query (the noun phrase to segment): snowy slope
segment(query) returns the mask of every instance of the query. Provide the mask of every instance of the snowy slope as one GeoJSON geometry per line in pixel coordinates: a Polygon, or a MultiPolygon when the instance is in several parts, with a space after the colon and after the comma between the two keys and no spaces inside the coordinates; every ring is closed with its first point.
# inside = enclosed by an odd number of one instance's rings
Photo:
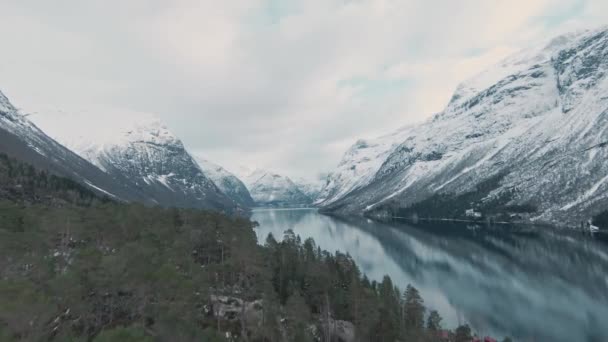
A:
{"type": "Polygon", "coordinates": [[[294,207],[307,206],[311,204],[312,200],[298,188],[298,186],[288,177],[279,175],[266,170],[257,169],[242,179],[247,187],[257,206],[288,207],[294,207]]]}
{"type": "Polygon", "coordinates": [[[382,164],[392,150],[402,141],[407,137],[409,127],[405,127],[392,134],[384,136],[375,140],[358,140],[344,155],[336,170],[329,175],[324,186],[320,191],[315,201],[315,205],[327,206],[343,197],[349,193],[367,185],[372,181],[375,174],[380,168],[382,164]]]}
{"type": "Polygon", "coordinates": [[[445,110],[420,125],[409,127],[392,135],[395,139],[380,138],[376,141],[353,146],[346,154],[323,193],[327,194],[319,204],[329,211],[360,212],[391,206],[406,207],[437,194],[458,195],[478,191],[478,185],[484,181],[497,180],[495,184],[475,206],[491,203],[507,206],[524,205],[536,208],[529,218],[538,221],[575,224],[608,207],[608,131],[608,30],[603,29],[560,36],[538,49],[531,49],[508,58],[493,68],[460,85],[445,110]]]}
{"type": "Polygon", "coordinates": [[[250,208],[256,205],[244,183],[233,174],[222,167],[207,160],[195,157],[196,160],[206,176],[213,181],[216,186],[226,195],[236,202],[236,203],[245,208],[250,208]]]}
{"type": "Polygon", "coordinates": [[[49,137],[26,117],[18,112],[5,95],[0,92],[0,152],[22,161],[29,163],[37,168],[46,170],[61,176],[70,178],[86,186],[101,195],[124,201],[137,201],[146,202],[145,196],[136,188],[131,186],[127,180],[122,177],[113,177],[103,172],[87,161],[49,137]]]}
{"type": "Polygon", "coordinates": [[[53,125],[53,120],[43,120],[34,116],[34,119],[47,126],[50,133],[58,140],[112,177],[124,177],[134,187],[144,194],[148,201],[162,206],[213,209],[230,212],[239,211],[238,205],[220,191],[216,185],[207,177],[179,139],[158,119],[146,117],[131,121],[110,121],[111,126],[83,127],[82,122],[77,124],[79,129],[63,130],[53,125]],[[96,132],[87,133],[90,129],[96,132]]]}
{"type": "Polygon", "coordinates": [[[301,177],[294,180],[293,181],[303,194],[310,198],[313,203],[316,202],[320,195],[322,190],[324,189],[327,182],[327,175],[321,175],[313,179],[310,179],[301,177]]]}

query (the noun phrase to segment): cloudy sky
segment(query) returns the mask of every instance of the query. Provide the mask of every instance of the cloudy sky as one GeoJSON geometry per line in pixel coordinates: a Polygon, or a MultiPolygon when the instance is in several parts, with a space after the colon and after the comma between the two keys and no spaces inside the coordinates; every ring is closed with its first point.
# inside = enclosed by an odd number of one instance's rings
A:
{"type": "Polygon", "coordinates": [[[234,170],[241,165],[264,167],[293,176],[310,176],[334,168],[344,151],[359,138],[375,137],[404,125],[423,120],[444,107],[458,83],[516,51],[563,32],[608,24],[608,0],[319,0],[53,0],[2,0],[0,4],[0,88],[23,112],[43,116],[58,110],[71,114],[45,120],[66,131],[88,132],[102,125],[115,126],[144,112],[160,117],[191,151],[234,170]]]}

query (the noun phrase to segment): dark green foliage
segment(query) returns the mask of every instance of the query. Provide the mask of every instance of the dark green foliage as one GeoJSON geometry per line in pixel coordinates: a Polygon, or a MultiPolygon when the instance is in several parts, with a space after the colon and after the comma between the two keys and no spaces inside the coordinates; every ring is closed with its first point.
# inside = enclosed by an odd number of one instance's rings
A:
{"type": "Polygon", "coordinates": [[[102,331],[92,342],[112,342],[116,341],[129,342],[151,342],[154,340],[148,336],[147,337],[142,328],[131,327],[129,328],[120,327],[110,330],[102,331]]]}
{"type": "Polygon", "coordinates": [[[76,182],[70,179],[53,175],[45,171],[41,171],[37,170],[29,164],[23,163],[11,158],[4,154],[0,153],[0,200],[8,200],[27,204],[38,203],[42,203],[56,205],[67,203],[79,205],[90,205],[95,202],[108,201],[108,199],[99,197],[95,193],[76,182]]]}
{"type": "Polygon", "coordinates": [[[399,290],[395,288],[390,277],[385,276],[379,286],[379,290],[380,304],[379,309],[378,322],[376,325],[376,336],[383,341],[393,341],[397,340],[401,333],[400,316],[400,304],[401,306],[399,290]]]}
{"type": "Polygon", "coordinates": [[[423,336],[425,327],[424,324],[424,318],[425,310],[424,303],[417,289],[408,284],[404,296],[404,302],[403,306],[405,327],[406,336],[408,336],[410,340],[420,340],[423,336]]]}
{"type": "Polygon", "coordinates": [[[375,339],[387,341],[423,339],[427,333],[423,324],[425,307],[417,290],[409,285],[404,298],[388,276],[380,284],[363,277],[350,255],[321,251],[312,240],[302,241],[289,230],[280,243],[269,235],[265,247],[258,246],[250,221],[199,210],[150,208],[141,205],[112,203],[100,204],[86,208],[74,206],[52,207],[41,205],[23,206],[6,202],[4,208],[21,219],[0,228],[0,333],[8,340],[95,340],[172,341],[223,340],[223,334],[214,335],[214,331],[231,332],[232,336],[248,336],[249,340],[264,341],[282,340],[314,341],[312,325],[325,342],[337,338],[331,328],[337,320],[355,323],[355,333],[363,340],[375,339]],[[249,302],[264,300],[261,323],[217,317],[203,309],[211,305],[210,294],[233,296],[249,302]],[[12,223],[20,225],[20,229],[11,228],[12,223]]]}
{"type": "Polygon", "coordinates": [[[207,304],[210,286],[221,288],[231,287],[252,288],[247,294],[253,297],[262,296],[257,290],[258,279],[265,273],[256,267],[256,258],[261,261],[261,254],[249,221],[204,211],[167,209],[109,203],[83,208],[74,206],[52,207],[33,205],[27,207],[6,203],[3,208],[22,218],[22,229],[12,229],[9,225],[0,227],[0,325],[4,322],[14,337],[28,340],[58,336],[79,336],[92,337],[119,326],[150,325],[146,331],[153,331],[159,336],[175,337],[177,331],[184,335],[183,340],[196,340],[205,328],[198,323],[202,318],[201,307],[207,304]],[[177,318],[189,324],[173,324],[177,318]],[[209,240],[214,241],[214,248],[207,248],[209,240]]]}
{"type": "Polygon", "coordinates": [[[604,230],[608,230],[608,210],[607,210],[593,217],[593,224],[604,230]]]}
{"type": "Polygon", "coordinates": [[[504,177],[502,173],[479,183],[474,191],[469,192],[457,195],[451,194],[435,194],[424,200],[405,207],[401,205],[398,201],[394,201],[382,206],[378,206],[372,214],[377,213],[387,213],[393,217],[404,217],[409,218],[413,217],[421,219],[475,219],[466,215],[467,209],[472,209],[483,214],[478,220],[488,220],[515,221],[522,215],[533,213],[537,211],[536,206],[530,203],[518,205],[507,204],[514,198],[515,190],[504,192],[488,201],[487,198],[488,194],[499,186],[500,182],[504,177]]]}
{"type": "Polygon", "coordinates": [[[14,232],[18,232],[23,231],[24,227],[24,218],[21,211],[17,208],[15,208],[14,204],[10,202],[0,202],[0,227],[14,232]]]}
{"type": "Polygon", "coordinates": [[[4,158],[3,193],[11,193],[16,184],[41,181],[10,201],[0,202],[0,340],[10,341],[225,341],[227,334],[237,341],[337,341],[340,337],[335,327],[338,323],[348,327],[359,341],[426,341],[435,337],[441,319],[433,312],[424,327],[425,310],[422,298],[414,287],[408,286],[404,296],[387,275],[380,284],[363,276],[351,257],[342,253],[331,254],[318,248],[312,238],[303,242],[291,231],[286,231],[281,243],[269,235],[264,247],[259,246],[251,221],[199,210],[152,208],[137,204],[125,204],[103,201],[73,183],[53,180],[53,176],[42,176],[41,180],[34,180],[30,175],[41,175],[34,170],[4,158]],[[237,314],[219,315],[220,296],[241,307],[237,314]],[[38,201],[42,193],[49,200],[38,201]],[[251,305],[257,313],[247,311],[251,305]]]}
{"type": "MultiPolygon", "coordinates": [[[[538,209],[536,206],[529,203],[525,204],[517,205],[505,205],[504,207],[500,207],[498,208],[505,211],[503,212],[510,213],[523,214],[532,213],[536,212],[538,209]]],[[[493,211],[496,212],[496,209],[493,211]]]]}
{"type": "Polygon", "coordinates": [[[434,310],[432,311],[431,311],[427,320],[427,329],[432,332],[437,332],[441,330],[442,329],[441,324],[442,319],[438,312],[434,310]]]}
{"type": "Polygon", "coordinates": [[[289,297],[285,306],[285,314],[289,339],[295,341],[312,341],[313,338],[308,330],[308,325],[312,317],[310,310],[303,297],[297,292],[289,297]]]}
{"type": "Polygon", "coordinates": [[[454,341],[457,342],[470,342],[472,339],[472,333],[470,328],[469,325],[462,325],[464,326],[460,326],[456,329],[455,334],[454,341]]]}

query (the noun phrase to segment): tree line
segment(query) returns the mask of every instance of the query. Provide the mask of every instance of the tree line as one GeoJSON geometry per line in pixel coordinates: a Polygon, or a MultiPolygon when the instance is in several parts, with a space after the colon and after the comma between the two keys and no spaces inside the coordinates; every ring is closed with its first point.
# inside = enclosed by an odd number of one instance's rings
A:
{"type": "Polygon", "coordinates": [[[149,207],[138,204],[117,203],[99,198],[76,183],[40,172],[9,159],[0,159],[0,185],[3,190],[0,205],[0,340],[7,341],[370,341],[470,341],[473,333],[467,325],[450,332],[444,328],[440,314],[426,309],[418,290],[409,285],[402,292],[387,275],[380,283],[366,278],[349,255],[322,251],[312,239],[303,241],[290,230],[279,241],[270,234],[263,245],[259,244],[254,231],[255,224],[246,219],[203,210],[149,207]],[[9,189],[29,189],[20,193],[9,189]]]}

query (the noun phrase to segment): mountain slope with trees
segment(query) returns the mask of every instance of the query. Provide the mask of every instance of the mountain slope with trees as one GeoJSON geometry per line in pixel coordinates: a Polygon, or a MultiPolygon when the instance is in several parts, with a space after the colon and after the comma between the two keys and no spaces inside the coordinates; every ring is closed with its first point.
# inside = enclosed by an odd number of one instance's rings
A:
{"type": "MultiPolygon", "coordinates": [[[[259,246],[254,230],[256,225],[245,219],[202,210],[150,207],[102,199],[76,182],[65,179],[41,180],[40,172],[28,165],[2,157],[0,161],[0,195],[0,329],[0,338],[4,341],[176,341],[349,341],[375,339],[387,341],[439,341],[440,334],[448,334],[441,327],[441,319],[437,312],[427,313],[422,299],[414,288],[408,287],[403,294],[387,276],[379,283],[367,279],[348,255],[324,252],[311,240],[302,241],[289,230],[280,242],[270,235],[263,246],[259,246]],[[12,193],[25,184],[21,195],[12,193]]],[[[455,341],[465,341],[470,335],[460,338],[457,332],[449,332],[455,341]]]]}
{"type": "Polygon", "coordinates": [[[120,175],[110,176],[48,136],[16,109],[4,94],[0,91],[0,152],[11,157],[27,163],[41,170],[60,176],[69,178],[83,185],[92,191],[104,196],[108,196],[118,200],[135,201],[152,204],[137,188],[132,187],[126,179],[120,175]]]}

